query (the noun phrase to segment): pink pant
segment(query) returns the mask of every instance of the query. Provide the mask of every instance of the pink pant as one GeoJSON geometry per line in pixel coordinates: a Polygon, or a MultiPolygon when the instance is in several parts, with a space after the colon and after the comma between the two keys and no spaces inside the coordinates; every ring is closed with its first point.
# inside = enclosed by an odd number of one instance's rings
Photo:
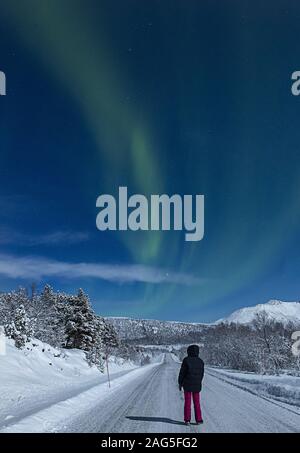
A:
{"type": "Polygon", "coordinates": [[[195,418],[196,422],[200,422],[202,420],[202,416],[200,404],[200,393],[198,392],[186,392],[185,390],[184,395],[185,399],[184,410],[184,421],[186,422],[190,422],[191,420],[191,400],[193,396],[194,411],[195,413],[195,418]]]}

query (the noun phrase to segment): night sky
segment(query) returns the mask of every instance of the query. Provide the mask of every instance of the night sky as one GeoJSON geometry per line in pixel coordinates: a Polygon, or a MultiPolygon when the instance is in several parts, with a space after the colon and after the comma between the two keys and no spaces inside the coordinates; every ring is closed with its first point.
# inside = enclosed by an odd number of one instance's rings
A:
{"type": "Polygon", "coordinates": [[[265,302],[269,299],[300,300],[300,98],[291,95],[291,73],[300,69],[300,2],[287,0],[268,2],[255,1],[163,0],[0,0],[0,70],[6,73],[8,95],[0,97],[0,290],[5,291],[35,283],[40,287],[49,282],[56,290],[75,291],[82,286],[88,293],[99,314],[193,321],[213,321],[240,307],[265,302]],[[130,194],[203,194],[205,198],[205,236],[201,242],[185,242],[183,231],[101,232],[96,229],[96,199],[102,193],[117,195],[119,186],[127,186],[130,194]]]}

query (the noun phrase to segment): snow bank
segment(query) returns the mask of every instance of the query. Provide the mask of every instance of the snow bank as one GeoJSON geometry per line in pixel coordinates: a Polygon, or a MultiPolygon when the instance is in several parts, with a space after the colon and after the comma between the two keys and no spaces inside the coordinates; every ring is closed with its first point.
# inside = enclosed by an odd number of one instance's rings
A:
{"type": "MultiPolygon", "coordinates": [[[[33,340],[22,350],[15,348],[13,340],[7,340],[6,349],[6,355],[0,357],[0,385],[1,389],[0,404],[0,427],[5,426],[59,401],[69,398],[98,384],[107,382],[106,369],[104,375],[95,367],[90,368],[85,359],[84,351],[75,350],[62,350],[54,348],[37,340],[33,340]]],[[[119,377],[137,367],[133,363],[112,357],[110,361],[110,371],[112,379],[119,377]]]]}
{"type": "Polygon", "coordinates": [[[66,427],[66,421],[70,422],[70,419],[76,418],[85,411],[90,409],[101,402],[111,398],[112,394],[122,390],[126,384],[149,372],[153,368],[158,366],[163,361],[163,355],[160,362],[155,363],[145,366],[113,374],[110,387],[108,385],[106,379],[97,379],[98,383],[94,380],[92,386],[86,389],[77,387],[77,391],[74,392],[74,385],[73,388],[73,395],[61,395],[60,400],[51,402],[48,393],[45,401],[45,405],[37,410],[36,408],[18,417],[6,417],[6,422],[2,425],[0,433],[31,433],[62,432],[66,427]]]}
{"type": "Polygon", "coordinates": [[[208,373],[209,373],[227,382],[256,394],[273,399],[291,405],[296,406],[300,408],[300,377],[293,376],[286,374],[281,374],[277,376],[273,375],[261,375],[253,373],[239,372],[233,370],[229,370],[214,368],[208,368],[208,373]]]}

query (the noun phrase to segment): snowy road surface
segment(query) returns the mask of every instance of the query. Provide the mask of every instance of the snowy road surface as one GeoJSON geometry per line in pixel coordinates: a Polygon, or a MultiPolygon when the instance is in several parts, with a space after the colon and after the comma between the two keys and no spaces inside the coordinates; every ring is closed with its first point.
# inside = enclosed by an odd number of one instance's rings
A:
{"type": "Polygon", "coordinates": [[[171,355],[166,355],[161,364],[149,366],[135,372],[131,372],[118,380],[118,384],[107,390],[97,398],[97,386],[89,402],[88,393],[81,399],[85,402],[82,406],[79,399],[77,410],[68,411],[65,417],[61,417],[65,407],[68,408],[67,402],[37,414],[29,419],[10,426],[7,432],[26,431],[31,431],[30,427],[34,426],[33,431],[44,430],[47,425],[47,416],[50,422],[46,431],[57,432],[94,432],[105,433],[140,432],[159,432],[166,433],[179,432],[183,433],[204,432],[300,432],[300,416],[297,408],[252,394],[223,380],[216,371],[207,370],[201,395],[204,424],[199,426],[193,425],[187,427],[182,424],[183,406],[183,394],[179,392],[177,384],[177,377],[180,364],[174,360],[171,355]],[[54,414],[59,414],[57,420],[54,414]]]}

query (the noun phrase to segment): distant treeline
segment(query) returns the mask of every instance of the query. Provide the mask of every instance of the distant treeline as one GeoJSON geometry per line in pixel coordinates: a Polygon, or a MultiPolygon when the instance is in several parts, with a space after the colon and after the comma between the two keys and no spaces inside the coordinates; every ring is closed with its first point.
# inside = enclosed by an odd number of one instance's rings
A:
{"type": "Polygon", "coordinates": [[[283,324],[270,319],[265,312],[258,313],[253,322],[248,325],[222,323],[212,327],[203,332],[201,353],[204,360],[207,364],[239,370],[261,373],[278,373],[283,370],[292,370],[296,372],[300,372],[300,358],[293,355],[292,350],[292,346],[294,342],[291,337],[293,332],[300,329],[300,327],[291,323],[283,324]]]}

